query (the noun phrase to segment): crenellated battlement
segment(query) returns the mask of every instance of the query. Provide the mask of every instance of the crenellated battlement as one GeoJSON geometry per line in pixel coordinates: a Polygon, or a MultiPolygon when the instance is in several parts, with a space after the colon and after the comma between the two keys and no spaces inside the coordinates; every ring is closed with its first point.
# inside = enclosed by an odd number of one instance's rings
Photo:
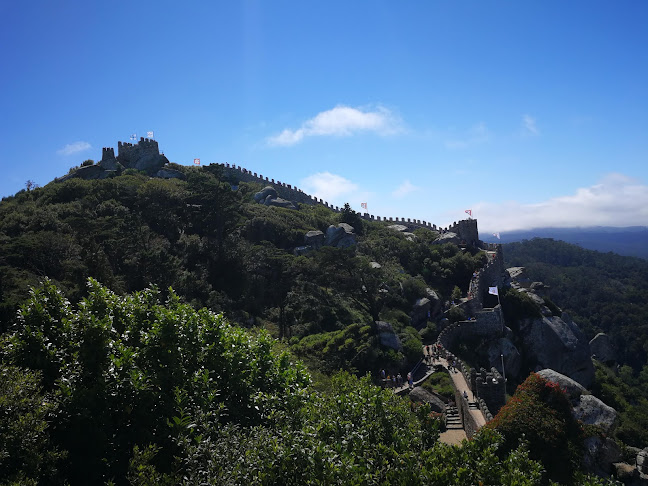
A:
{"type": "MultiPolygon", "coordinates": [[[[299,188],[251,171],[238,165],[226,163],[216,163],[223,168],[224,176],[245,182],[255,182],[274,186],[281,198],[304,204],[317,204],[322,205],[335,212],[342,212],[343,208],[330,204],[322,199],[308,195],[299,188]]],[[[358,213],[363,220],[405,225],[412,230],[418,228],[426,228],[434,231],[447,232],[451,231],[456,233],[460,239],[468,244],[480,246],[477,227],[477,220],[473,219],[458,221],[447,227],[441,227],[424,220],[400,217],[390,217],[378,216],[367,213],[358,213]]]]}

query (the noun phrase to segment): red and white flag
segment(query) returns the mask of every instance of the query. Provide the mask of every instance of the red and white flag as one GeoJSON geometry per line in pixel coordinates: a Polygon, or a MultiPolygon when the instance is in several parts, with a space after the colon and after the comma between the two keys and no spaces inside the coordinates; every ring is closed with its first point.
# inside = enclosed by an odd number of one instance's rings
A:
{"type": "Polygon", "coordinates": [[[497,233],[493,233],[493,237],[494,235],[499,241],[500,237],[500,233],[498,231],[497,233]]]}
{"type": "Polygon", "coordinates": [[[466,213],[470,216],[472,216],[472,210],[470,209],[466,210],[465,209],[465,213],[466,213]]]}
{"type": "Polygon", "coordinates": [[[199,158],[195,158],[194,160],[194,164],[196,165],[200,165],[200,160],[199,158]]]}
{"type": "Polygon", "coordinates": [[[363,209],[367,210],[367,203],[361,203],[361,208],[365,208],[363,209]]]}

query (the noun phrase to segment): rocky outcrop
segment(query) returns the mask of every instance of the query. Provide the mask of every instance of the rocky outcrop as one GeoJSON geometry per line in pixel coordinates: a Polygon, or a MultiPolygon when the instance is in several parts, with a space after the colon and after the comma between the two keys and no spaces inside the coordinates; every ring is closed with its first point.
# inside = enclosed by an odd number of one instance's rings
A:
{"type": "Polygon", "coordinates": [[[582,395],[587,393],[587,389],[579,383],[566,376],[551,369],[545,369],[538,372],[538,374],[547,380],[558,384],[565,392],[573,406],[578,406],[582,395]]]}
{"type": "Polygon", "coordinates": [[[380,341],[381,345],[395,350],[396,351],[402,351],[402,345],[399,338],[395,333],[391,324],[387,322],[383,321],[376,321],[376,327],[380,341]]]}
{"type": "Polygon", "coordinates": [[[325,237],[324,233],[318,230],[314,230],[306,233],[304,240],[305,245],[310,247],[314,249],[319,249],[324,245],[325,237]]]}
{"type": "Polygon", "coordinates": [[[263,189],[255,194],[253,198],[256,202],[268,206],[282,207],[283,208],[297,210],[298,208],[296,204],[291,201],[280,198],[275,188],[271,186],[268,186],[263,189]]]}
{"type": "Polygon", "coordinates": [[[584,448],[583,466],[586,471],[600,476],[607,477],[613,472],[615,466],[622,458],[622,453],[616,442],[609,438],[613,433],[617,424],[617,411],[589,393],[581,384],[562,374],[550,369],[545,369],[538,372],[539,375],[551,382],[556,383],[564,390],[572,406],[572,416],[585,424],[598,426],[605,436],[594,435],[585,439],[584,448]]]}
{"type": "Polygon", "coordinates": [[[431,303],[430,299],[426,298],[421,298],[416,301],[410,313],[410,325],[417,329],[419,329],[423,327],[427,324],[428,318],[431,314],[431,303]]]}
{"type": "Polygon", "coordinates": [[[409,398],[414,402],[422,403],[426,403],[430,405],[432,410],[439,413],[443,413],[445,409],[445,403],[441,398],[419,386],[414,388],[409,394],[409,398]]]}
{"type": "Polygon", "coordinates": [[[92,180],[105,179],[112,176],[118,173],[114,170],[107,170],[103,169],[100,165],[92,165],[88,166],[81,167],[75,171],[70,173],[63,177],[58,179],[59,183],[73,178],[80,178],[86,180],[92,180]]]}
{"type": "Polygon", "coordinates": [[[606,434],[611,435],[617,427],[617,413],[615,409],[607,405],[599,399],[591,395],[581,395],[578,405],[573,408],[573,415],[585,424],[594,425],[602,429],[606,434]]]}
{"type": "Polygon", "coordinates": [[[523,319],[520,323],[520,332],[525,358],[536,364],[536,369],[550,368],[575,380],[586,387],[590,385],[594,378],[594,368],[591,361],[589,345],[580,329],[570,320],[566,322],[557,316],[545,317],[539,318],[531,318],[523,319]]]}
{"type": "Polygon", "coordinates": [[[611,363],[616,361],[616,352],[613,343],[607,334],[602,333],[598,333],[589,343],[592,355],[592,358],[604,363],[611,363]]]}
{"type": "Polygon", "coordinates": [[[253,198],[255,202],[263,204],[268,197],[271,196],[271,198],[277,198],[278,196],[277,192],[275,188],[271,186],[268,186],[263,189],[255,194],[253,198]]]}
{"type": "Polygon", "coordinates": [[[354,228],[346,223],[341,223],[335,226],[331,224],[327,230],[324,244],[327,246],[333,246],[339,248],[345,248],[356,244],[356,236],[354,233],[354,228]]]}
{"type": "Polygon", "coordinates": [[[532,281],[527,277],[525,267],[512,267],[505,270],[506,273],[511,282],[511,286],[515,288],[530,288],[532,281]]]}
{"type": "Polygon", "coordinates": [[[441,299],[437,293],[437,292],[430,288],[426,288],[426,296],[430,301],[430,309],[431,317],[434,319],[441,314],[442,308],[442,303],[441,299]]]}
{"type": "Polygon", "coordinates": [[[433,244],[443,244],[450,243],[455,245],[459,245],[461,243],[461,239],[456,233],[448,231],[448,232],[441,233],[437,239],[433,241],[433,244]]]}

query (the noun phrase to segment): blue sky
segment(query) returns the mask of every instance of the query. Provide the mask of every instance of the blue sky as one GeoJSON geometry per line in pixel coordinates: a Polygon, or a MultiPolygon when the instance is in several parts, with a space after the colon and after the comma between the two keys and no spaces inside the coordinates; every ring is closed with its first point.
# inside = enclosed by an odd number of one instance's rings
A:
{"type": "Polygon", "coordinates": [[[483,231],[493,232],[542,226],[648,225],[648,1],[568,1],[517,2],[489,1],[302,1],[162,2],[10,1],[0,2],[0,61],[4,71],[0,79],[0,196],[10,195],[23,188],[29,178],[42,186],[86,159],[100,160],[102,148],[152,130],[169,160],[188,165],[198,156],[203,163],[230,162],[296,186],[338,205],[348,202],[358,211],[364,201],[373,215],[422,219],[443,225],[465,217],[464,210],[471,208],[483,231]]]}

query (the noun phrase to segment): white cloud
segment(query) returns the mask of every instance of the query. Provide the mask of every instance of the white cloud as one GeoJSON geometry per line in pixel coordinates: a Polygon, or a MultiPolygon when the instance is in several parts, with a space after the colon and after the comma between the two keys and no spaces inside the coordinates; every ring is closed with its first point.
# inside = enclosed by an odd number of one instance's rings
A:
{"type": "Polygon", "coordinates": [[[405,180],[399,187],[392,192],[392,196],[399,199],[404,197],[409,194],[413,192],[419,191],[421,188],[412,184],[409,180],[405,180]]]}
{"type": "Polygon", "coordinates": [[[490,141],[491,136],[490,132],[484,123],[482,122],[473,127],[465,134],[461,137],[447,140],[445,143],[447,149],[463,149],[473,145],[483,144],[490,141]]]}
{"type": "Polygon", "coordinates": [[[479,221],[480,231],[506,231],[547,227],[628,226],[648,226],[648,186],[624,175],[612,173],[606,176],[600,183],[590,187],[580,188],[572,195],[553,198],[546,201],[533,204],[523,204],[513,201],[506,202],[501,204],[481,203],[473,205],[474,215],[479,221]]]}
{"type": "Polygon", "coordinates": [[[358,185],[341,176],[327,172],[322,172],[308,176],[301,181],[301,187],[305,192],[332,204],[341,197],[357,193],[359,189],[358,185]]]}
{"type": "Polygon", "coordinates": [[[363,111],[362,109],[339,105],[332,109],[320,113],[303,123],[300,128],[294,130],[286,129],[279,134],[268,138],[268,144],[275,146],[290,146],[298,143],[307,137],[316,136],[350,136],[359,132],[373,132],[383,135],[393,134],[399,132],[400,126],[399,119],[384,107],[379,107],[372,111],[363,111]]]}
{"type": "Polygon", "coordinates": [[[533,135],[539,135],[539,131],[536,124],[536,120],[528,114],[524,114],[526,115],[523,115],[523,126],[526,131],[526,133],[529,133],[533,135]]]}
{"type": "Polygon", "coordinates": [[[79,141],[67,145],[61,149],[57,150],[57,154],[66,156],[88,150],[92,146],[87,142],[79,141]]]}

